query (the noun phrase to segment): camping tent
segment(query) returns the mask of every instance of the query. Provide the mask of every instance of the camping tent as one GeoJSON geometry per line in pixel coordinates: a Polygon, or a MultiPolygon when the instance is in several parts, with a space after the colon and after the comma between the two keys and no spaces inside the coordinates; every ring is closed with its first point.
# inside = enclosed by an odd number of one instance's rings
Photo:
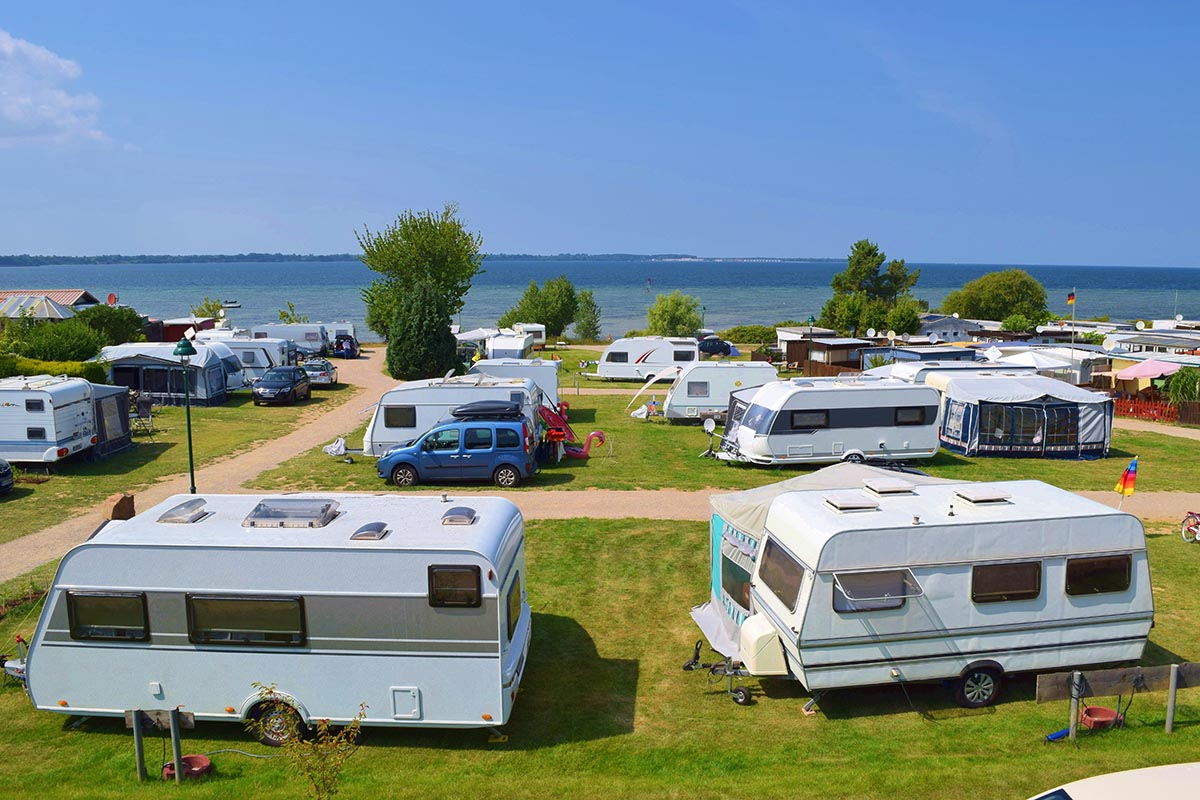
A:
{"type": "Polygon", "coordinates": [[[944,447],[966,455],[1067,458],[1099,458],[1107,456],[1111,438],[1114,400],[1106,394],[1087,390],[1042,375],[975,376],[934,375],[927,381],[943,392],[943,404],[940,437],[944,447]]]}
{"type": "Polygon", "coordinates": [[[901,474],[895,471],[859,464],[841,463],[777,483],[731,494],[716,495],[711,498],[710,543],[711,578],[709,602],[693,608],[691,615],[716,651],[728,656],[737,656],[738,627],[749,614],[749,583],[769,508],[776,497],[791,491],[819,489],[848,489],[862,487],[865,481],[875,478],[899,478],[917,485],[959,482],[917,474],[901,474]]]}
{"type": "MultiPolygon", "coordinates": [[[[132,343],[105,347],[93,361],[107,362],[110,382],[153,397],[155,403],[166,405],[182,405],[184,401],[184,378],[180,358],[173,354],[175,343],[132,343]]],[[[189,394],[191,405],[219,405],[226,401],[226,368],[219,354],[203,343],[195,343],[196,355],[191,358],[188,369],[189,394]]]]}

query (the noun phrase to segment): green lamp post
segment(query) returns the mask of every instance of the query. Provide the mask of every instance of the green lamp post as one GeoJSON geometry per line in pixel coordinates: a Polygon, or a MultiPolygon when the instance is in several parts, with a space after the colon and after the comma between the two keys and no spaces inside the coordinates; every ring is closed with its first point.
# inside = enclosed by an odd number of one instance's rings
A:
{"type": "Polygon", "coordinates": [[[190,493],[196,494],[190,410],[190,385],[189,366],[191,358],[197,354],[197,350],[187,338],[183,336],[172,352],[179,359],[183,367],[185,416],[186,420],[190,487],[190,493]]]}

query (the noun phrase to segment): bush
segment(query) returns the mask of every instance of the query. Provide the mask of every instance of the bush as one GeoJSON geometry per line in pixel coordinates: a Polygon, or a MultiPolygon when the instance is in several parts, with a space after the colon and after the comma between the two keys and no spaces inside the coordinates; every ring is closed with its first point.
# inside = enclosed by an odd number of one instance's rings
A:
{"type": "Polygon", "coordinates": [[[40,322],[29,319],[20,319],[7,326],[4,333],[3,349],[18,356],[49,361],[82,361],[96,356],[106,344],[105,335],[82,322],[72,319],[59,322],[40,322]]]}
{"type": "Polygon", "coordinates": [[[103,335],[106,345],[116,345],[144,340],[144,319],[134,308],[103,305],[96,305],[78,312],[75,318],[103,335]]]}
{"type": "Polygon", "coordinates": [[[394,378],[407,380],[431,377],[440,377],[448,371],[462,369],[456,351],[456,340],[450,329],[450,318],[445,299],[439,292],[437,285],[429,280],[417,280],[400,300],[390,332],[385,360],[388,374],[394,378]]]}
{"type": "Polygon", "coordinates": [[[775,328],[763,325],[739,325],[716,333],[720,338],[731,342],[747,344],[774,344],[777,340],[775,328]]]}
{"type": "Polygon", "coordinates": [[[678,289],[669,294],[659,294],[647,312],[648,320],[648,329],[652,335],[665,336],[692,336],[703,324],[700,301],[696,297],[682,294],[678,289]]]}
{"type": "Polygon", "coordinates": [[[107,367],[101,362],[47,361],[7,356],[0,356],[0,378],[16,376],[51,375],[66,375],[70,377],[80,377],[94,383],[107,383],[107,367]]]}

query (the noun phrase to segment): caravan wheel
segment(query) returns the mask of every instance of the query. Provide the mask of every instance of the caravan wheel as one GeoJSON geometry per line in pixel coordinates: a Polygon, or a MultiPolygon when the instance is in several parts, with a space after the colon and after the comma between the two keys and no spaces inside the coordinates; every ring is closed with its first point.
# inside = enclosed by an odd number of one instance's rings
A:
{"type": "Polygon", "coordinates": [[[865,462],[862,453],[852,452],[843,457],[843,461],[857,464],[865,462]]]}
{"type": "Polygon", "coordinates": [[[740,686],[735,688],[731,692],[732,698],[736,704],[745,706],[752,704],[752,698],[750,689],[745,686],[740,686]]]}
{"type": "Polygon", "coordinates": [[[304,737],[308,732],[308,728],[295,708],[282,701],[260,703],[251,713],[252,723],[250,727],[254,735],[262,744],[273,747],[280,747],[294,736],[304,737]]]}
{"type": "Polygon", "coordinates": [[[1002,680],[1000,671],[990,668],[972,668],[963,674],[956,684],[955,690],[956,700],[961,707],[968,708],[980,708],[992,705],[1000,694],[1002,680]]]}

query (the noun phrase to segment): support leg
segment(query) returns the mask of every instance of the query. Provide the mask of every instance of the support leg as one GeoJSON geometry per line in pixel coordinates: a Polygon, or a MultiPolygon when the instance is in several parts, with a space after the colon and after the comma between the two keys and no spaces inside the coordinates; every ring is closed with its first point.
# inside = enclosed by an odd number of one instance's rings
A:
{"type": "Polygon", "coordinates": [[[499,744],[507,742],[509,738],[507,734],[505,734],[495,727],[488,728],[490,732],[488,740],[488,744],[499,744]]]}
{"type": "Polygon", "coordinates": [[[143,782],[146,778],[146,772],[144,756],[144,746],[141,714],[141,710],[135,709],[133,712],[133,728],[136,768],[138,781],[143,782]]]}
{"type": "Polygon", "coordinates": [[[818,691],[813,693],[809,701],[803,706],[802,711],[806,716],[812,716],[817,713],[815,708],[819,701],[822,694],[823,693],[818,691]]]}
{"type": "Polygon", "coordinates": [[[178,707],[170,710],[170,728],[172,751],[176,784],[182,783],[183,775],[183,770],[181,746],[180,719],[178,707]]]}

